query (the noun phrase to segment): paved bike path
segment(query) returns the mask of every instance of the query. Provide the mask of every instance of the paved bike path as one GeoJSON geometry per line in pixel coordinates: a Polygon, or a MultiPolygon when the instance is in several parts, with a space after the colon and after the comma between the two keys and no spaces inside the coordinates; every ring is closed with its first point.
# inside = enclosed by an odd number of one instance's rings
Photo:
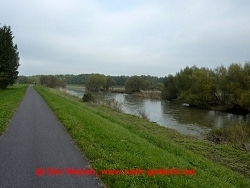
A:
{"type": "Polygon", "coordinates": [[[67,188],[71,187],[76,188],[81,187],[92,188],[100,188],[102,183],[95,174],[85,169],[90,169],[87,160],[77,149],[66,131],[40,95],[39,95],[31,85],[27,90],[24,98],[11,120],[6,131],[0,138],[0,188],[19,187],[47,187],[63,187],[67,188]],[[80,168],[80,172],[76,170],[80,168]]]}

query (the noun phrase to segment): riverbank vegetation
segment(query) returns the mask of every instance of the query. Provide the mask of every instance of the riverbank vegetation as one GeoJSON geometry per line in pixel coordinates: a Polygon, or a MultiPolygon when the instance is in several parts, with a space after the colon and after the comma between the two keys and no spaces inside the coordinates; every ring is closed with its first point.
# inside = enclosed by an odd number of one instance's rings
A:
{"type": "Polygon", "coordinates": [[[0,135],[5,131],[8,124],[16,109],[22,100],[25,94],[28,85],[24,85],[16,84],[14,86],[8,87],[4,90],[0,90],[0,135]]]}
{"type": "Polygon", "coordinates": [[[179,72],[174,76],[170,75],[165,78],[164,84],[164,88],[162,94],[163,99],[172,100],[176,100],[182,103],[187,103],[191,106],[202,108],[208,108],[218,110],[224,110],[233,113],[245,115],[249,113],[250,105],[250,62],[248,61],[243,65],[235,63],[231,64],[228,68],[221,66],[213,70],[204,67],[200,68],[195,66],[191,67],[187,67],[179,72]]]}
{"type": "Polygon", "coordinates": [[[250,127],[245,124],[247,123],[243,123],[242,122],[235,124],[226,126],[221,128],[216,129],[212,129],[209,133],[208,132],[207,139],[215,143],[225,143],[230,144],[236,147],[241,147],[250,153],[250,127]]]}
{"type": "Polygon", "coordinates": [[[18,83],[26,82],[39,77],[39,83],[52,87],[63,87],[67,84],[79,84],[91,91],[105,91],[134,94],[142,97],[163,99],[176,102],[189,104],[189,106],[194,107],[225,111],[236,114],[247,115],[250,109],[250,62],[248,61],[243,65],[236,63],[232,63],[229,67],[225,67],[222,65],[213,70],[208,68],[202,67],[200,68],[196,66],[191,67],[187,67],[181,70],[174,75],[169,75],[164,78],[152,76],[147,76],[143,75],[139,76],[106,76],[98,73],[92,74],[68,75],[43,76],[43,75],[34,76],[29,79],[24,76],[18,76],[18,83]],[[157,94],[161,91],[161,95],[157,94]],[[121,89],[115,89],[117,88],[123,88],[121,89]]]}
{"type": "Polygon", "coordinates": [[[220,144],[216,145],[205,141],[179,134],[174,130],[159,126],[141,118],[115,111],[104,106],[93,103],[84,103],[78,98],[57,90],[48,88],[41,86],[35,86],[35,88],[43,97],[65,127],[79,148],[86,156],[89,160],[91,165],[98,173],[101,178],[108,187],[207,187],[250,187],[250,171],[249,167],[250,163],[250,155],[245,151],[226,144],[220,144]],[[138,168],[146,170],[155,169],[195,169],[195,175],[155,175],[151,176],[143,175],[102,175],[101,171],[105,169],[138,169],[138,168]]]}

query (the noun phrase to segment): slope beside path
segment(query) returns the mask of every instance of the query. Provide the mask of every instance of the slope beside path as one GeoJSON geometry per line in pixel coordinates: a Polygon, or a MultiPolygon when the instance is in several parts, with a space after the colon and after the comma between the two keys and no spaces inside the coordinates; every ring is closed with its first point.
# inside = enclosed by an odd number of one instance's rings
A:
{"type": "Polygon", "coordinates": [[[91,170],[87,160],[78,150],[66,131],[40,95],[30,86],[27,90],[24,99],[13,116],[9,125],[5,133],[0,138],[0,188],[11,187],[75,187],[100,188],[102,184],[101,180],[97,176],[94,170],[91,170]]]}

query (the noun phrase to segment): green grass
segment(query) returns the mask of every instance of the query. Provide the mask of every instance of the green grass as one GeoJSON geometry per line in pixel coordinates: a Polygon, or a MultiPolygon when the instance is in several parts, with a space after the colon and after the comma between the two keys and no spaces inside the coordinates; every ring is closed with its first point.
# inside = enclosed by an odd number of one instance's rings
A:
{"type": "MultiPolygon", "coordinates": [[[[237,156],[229,156],[239,151],[229,146],[222,146],[219,148],[204,141],[186,137],[170,129],[164,128],[132,115],[120,113],[99,105],[80,102],[78,98],[69,95],[55,90],[39,86],[35,86],[36,90],[40,93],[65,127],[79,148],[89,160],[91,165],[97,172],[107,187],[250,187],[250,180],[246,177],[249,175],[245,173],[239,174],[240,170],[236,170],[226,163],[220,161],[223,157],[237,161],[238,157],[250,162],[249,154],[245,155],[244,151],[240,151],[237,156]],[[191,176],[187,175],[174,175],[170,176],[164,175],[155,175],[151,176],[145,175],[102,175],[101,171],[105,169],[128,170],[139,168],[144,170],[157,169],[196,169],[196,174],[191,176]],[[215,150],[214,153],[220,160],[213,160],[208,151],[215,150]],[[229,154],[226,156],[220,156],[220,154],[229,154]]],[[[236,163],[235,165],[242,163],[236,163]]]]}
{"type": "Polygon", "coordinates": [[[0,89],[0,135],[5,131],[7,126],[10,121],[10,120],[19,104],[22,100],[27,89],[28,85],[18,84],[19,85],[15,85],[12,87],[8,87],[7,89],[3,90],[0,89]]]}

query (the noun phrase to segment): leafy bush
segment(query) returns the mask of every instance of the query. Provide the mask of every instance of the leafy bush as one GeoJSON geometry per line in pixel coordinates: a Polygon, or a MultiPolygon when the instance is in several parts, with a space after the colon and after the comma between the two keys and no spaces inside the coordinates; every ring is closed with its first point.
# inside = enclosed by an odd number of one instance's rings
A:
{"type": "Polygon", "coordinates": [[[125,84],[125,89],[127,93],[129,93],[140,92],[140,91],[143,87],[144,81],[141,77],[137,76],[133,76],[129,78],[128,79],[125,84]]]}
{"type": "Polygon", "coordinates": [[[94,101],[94,99],[93,95],[89,92],[86,93],[85,92],[82,98],[83,101],[86,102],[94,101]]]}

